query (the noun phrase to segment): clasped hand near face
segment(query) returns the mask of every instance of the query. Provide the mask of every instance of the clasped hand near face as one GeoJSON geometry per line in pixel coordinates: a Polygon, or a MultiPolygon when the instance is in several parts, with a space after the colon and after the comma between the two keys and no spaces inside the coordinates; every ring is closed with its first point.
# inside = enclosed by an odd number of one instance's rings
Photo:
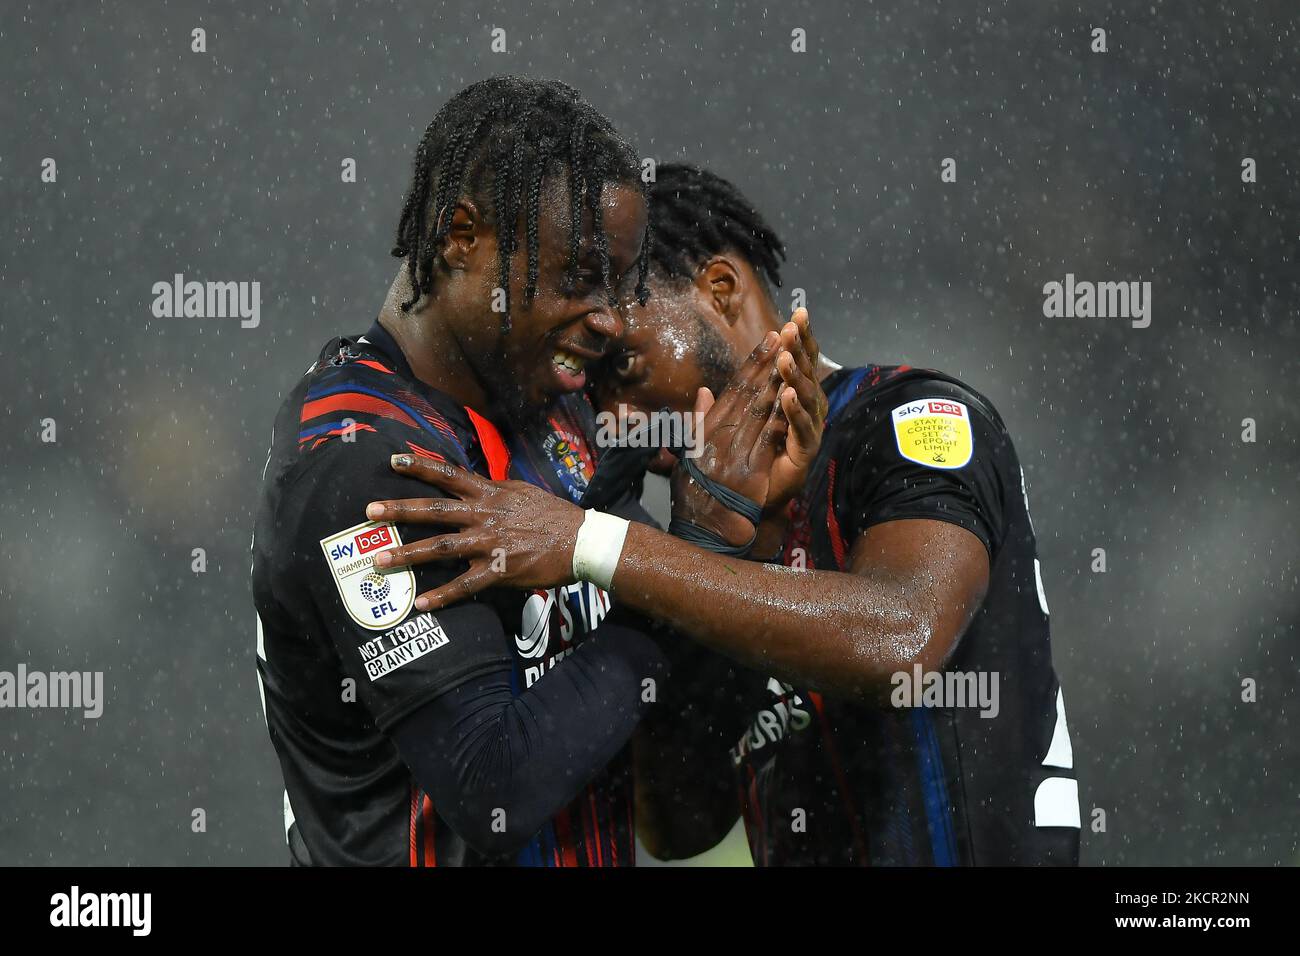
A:
{"type": "MultiPolygon", "coordinates": [[[[489,587],[532,588],[555,586],[573,581],[573,548],[586,514],[582,508],[539,487],[518,480],[492,481],[455,465],[404,454],[392,456],[394,470],[433,485],[449,496],[374,502],[365,511],[370,520],[439,526],[444,532],[379,553],[374,562],[377,569],[442,561],[467,562],[468,570],[449,582],[416,598],[417,610],[433,610],[462,601],[489,587]]],[[[801,488],[819,447],[828,403],[816,376],[818,349],[805,310],[799,309],[779,333],[769,332],[716,400],[707,389],[700,389],[695,409],[704,416],[695,466],[704,476],[759,505],[764,515],[778,513],[801,488]]],[[[687,522],[733,546],[743,546],[754,539],[755,523],[723,505],[691,476],[686,465],[679,463],[672,479],[673,520],[687,522]]]]}

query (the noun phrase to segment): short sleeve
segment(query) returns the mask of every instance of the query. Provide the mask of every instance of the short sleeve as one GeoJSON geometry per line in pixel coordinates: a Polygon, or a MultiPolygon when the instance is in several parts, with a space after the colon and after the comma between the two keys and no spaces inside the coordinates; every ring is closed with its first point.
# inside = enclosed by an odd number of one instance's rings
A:
{"type": "Polygon", "coordinates": [[[983,411],[984,403],[964,389],[947,382],[914,380],[891,392],[883,406],[861,419],[862,437],[854,436],[845,505],[852,520],[850,540],[876,524],[907,518],[942,520],[964,528],[980,538],[993,560],[1004,537],[1004,489],[999,463],[1006,454],[1006,429],[983,411]]]}
{"type": "Polygon", "coordinates": [[[367,520],[365,506],[375,500],[442,496],[436,488],[397,474],[389,466],[391,454],[409,450],[380,433],[365,433],[349,444],[338,441],[313,452],[283,494],[277,519],[294,543],[277,576],[281,600],[304,609],[317,621],[337,656],[344,677],[354,679],[358,698],[383,730],[426,702],[468,680],[511,663],[500,618],[490,603],[478,598],[431,613],[414,609],[415,596],[449,581],[466,569],[464,562],[435,563],[381,573],[371,564],[376,553],[440,532],[434,526],[408,526],[367,520]]]}

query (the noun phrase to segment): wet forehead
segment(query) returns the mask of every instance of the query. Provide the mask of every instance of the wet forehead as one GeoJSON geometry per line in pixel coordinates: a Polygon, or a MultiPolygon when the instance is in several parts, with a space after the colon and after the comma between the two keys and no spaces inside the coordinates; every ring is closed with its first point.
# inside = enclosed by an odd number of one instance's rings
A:
{"type": "Polygon", "coordinates": [[[645,306],[634,305],[625,310],[624,320],[625,332],[620,344],[624,350],[637,352],[662,351],[667,361],[680,362],[687,358],[694,343],[695,316],[692,287],[677,288],[660,281],[652,281],[650,297],[645,306]]]}
{"type": "MultiPolygon", "coordinates": [[[[646,221],[645,201],[641,190],[635,186],[606,183],[599,199],[603,230],[607,239],[611,265],[619,271],[627,271],[638,257],[646,221]]],[[[553,176],[547,180],[542,196],[539,233],[543,249],[566,262],[570,251],[572,213],[567,177],[553,176]]],[[[584,196],[582,202],[582,230],[578,253],[580,260],[594,255],[596,251],[593,216],[584,196]]],[[[526,228],[526,221],[522,221],[521,229],[526,228]]]]}

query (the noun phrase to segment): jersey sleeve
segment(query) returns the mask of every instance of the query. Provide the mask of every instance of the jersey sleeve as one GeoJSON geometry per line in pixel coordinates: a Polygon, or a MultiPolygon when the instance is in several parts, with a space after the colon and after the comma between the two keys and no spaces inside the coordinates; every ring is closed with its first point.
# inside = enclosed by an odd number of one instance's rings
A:
{"type": "MultiPolygon", "coordinates": [[[[369,521],[365,516],[366,504],[381,499],[442,497],[440,490],[392,471],[390,456],[409,452],[402,437],[382,429],[357,435],[355,442],[334,441],[308,454],[282,496],[277,521],[294,542],[277,577],[280,588],[293,591],[280,599],[298,607],[306,620],[315,620],[338,659],[342,675],[355,681],[356,695],[383,731],[423,704],[473,678],[509,664],[508,641],[494,607],[478,597],[433,613],[414,610],[417,595],[447,582],[466,570],[465,562],[440,562],[379,573],[371,564],[376,553],[437,533],[438,528],[369,521]]],[[[464,457],[457,449],[447,449],[448,461],[464,457]]]]}
{"type": "Polygon", "coordinates": [[[845,529],[849,543],[872,526],[893,520],[915,518],[945,521],[969,530],[985,545],[991,560],[1001,546],[1005,530],[1004,504],[1006,491],[999,466],[1008,440],[1004,427],[986,414],[982,400],[950,382],[914,380],[893,391],[886,400],[862,425],[864,433],[850,455],[844,514],[851,516],[851,526],[845,529]]]}

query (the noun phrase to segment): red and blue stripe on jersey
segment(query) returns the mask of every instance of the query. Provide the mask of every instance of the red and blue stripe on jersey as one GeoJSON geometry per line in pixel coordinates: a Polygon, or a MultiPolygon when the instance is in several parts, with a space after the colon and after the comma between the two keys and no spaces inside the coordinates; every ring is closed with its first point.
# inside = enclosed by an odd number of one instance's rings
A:
{"type": "MultiPolygon", "coordinates": [[[[362,340],[342,340],[323,357],[309,375],[301,410],[298,444],[302,454],[359,433],[382,431],[392,437],[395,424],[401,441],[415,454],[460,465],[497,480],[517,478],[577,500],[596,463],[589,437],[595,429],[590,407],[581,396],[563,400],[553,412],[542,435],[504,434],[483,415],[430,388],[428,397],[419,393],[408,365],[387,333],[375,326],[362,340]],[[441,410],[432,403],[441,396],[446,399],[441,410]]],[[[584,788],[570,804],[554,816],[512,861],[515,865],[552,867],[633,865],[635,852],[630,762],[624,753],[584,788]]],[[[409,797],[409,866],[458,865],[466,846],[439,817],[431,797],[412,780],[409,797]]],[[[584,619],[576,606],[566,609],[574,621],[584,619]]],[[[572,637],[575,644],[587,635],[579,629],[572,637]]],[[[516,694],[524,684],[516,671],[516,694]]],[[[518,621],[506,621],[508,634],[518,621]]]]}
{"type": "MultiPolygon", "coordinates": [[[[848,765],[856,759],[851,742],[841,740],[836,727],[841,710],[814,691],[787,691],[775,701],[798,694],[811,705],[807,745],[783,753],[784,776],[819,781],[824,797],[821,812],[835,814],[837,821],[819,821],[819,826],[832,830],[842,846],[836,854],[814,847],[816,840],[792,841],[779,825],[793,792],[781,787],[777,794],[771,752],[747,755],[740,768],[741,807],[756,865],[851,862],[861,866],[876,863],[951,866],[961,862],[942,753],[931,713],[919,707],[902,717],[886,715],[871,723],[879,761],[867,774],[848,765]],[[871,806],[883,793],[892,795],[891,807],[871,806]],[[867,780],[875,781],[869,792],[862,791],[867,780]]],[[[792,502],[790,525],[783,546],[783,560],[789,565],[798,554],[800,566],[845,572],[849,569],[849,547],[836,506],[841,464],[832,452],[821,460],[820,481],[809,481],[810,494],[792,502]]],[[[830,440],[835,423],[856,398],[911,370],[908,366],[885,367],[872,365],[842,372],[828,393],[827,437],[822,451],[849,446],[830,440]]]]}
{"type": "Polygon", "coordinates": [[[439,461],[450,461],[466,467],[472,467],[466,440],[428,400],[407,387],[402,378],[381,362],[358,354],[342,346],[337,356],[324,365],[318,364],[305,395],[300,418],[299,447],[301,452],[309,452],[334,439],[344,439],[362,432],[374,432],[384,421],[397,423],[410,431],[404,440],[412,452],[439,461]]]}

